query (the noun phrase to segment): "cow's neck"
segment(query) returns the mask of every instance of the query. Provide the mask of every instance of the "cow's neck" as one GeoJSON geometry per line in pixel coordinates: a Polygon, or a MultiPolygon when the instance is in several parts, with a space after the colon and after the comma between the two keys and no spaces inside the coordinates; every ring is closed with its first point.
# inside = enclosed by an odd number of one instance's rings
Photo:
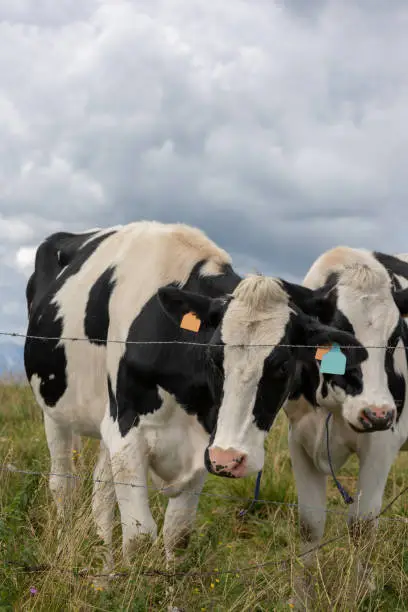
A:
{"type": "MultiPolygon", "coordinates": [[[[324,407],[313,407],[302,394],[296,402],[288,402],[284,409],[291,424],[291,435],[304,449],[317,469],[327,475],[331,475],[327,446],[326,422],[330,411],[324,407]]],[[[328,423],[330,452],[332,466],[335,472],[339,471],[350,455],[357,447],[357,434],[348,427],[341,414],[332,412],[332,417],[328,423]]]]}
{"type": "MultiPolygon", "coordinates": [[[[214,427],[219,401],[215,402],[208,384],[208,364],[205,346],[200,348],[186,344],[179,348],[183,353],[183,361],[187,363],[195,363],[194,372],[191,372],[187,367],[185,372],[176,376],[172,374],[159,377],[160,385],[175,397],[180,405],[190,414],[196,414],[198,419],[209,434],[214,427]],[[202,367],[198,367],[197,360],[197,350],[202,354],[203,363],[202,367]],[[191,353],[191,360],[187,357],[191,353]]],[[[199,270],[203,263],[201,262],[196,265],[183,289],[215,298],[231,294],[242,279],[228,264],[224,268],[224,274],[200,276],[199,270]]],[[[200,331],[190,340],[198,344],[209,344],[214,331],[200,331]]],[[[214,370],[215,379],[221,375],[214,370]]]]}

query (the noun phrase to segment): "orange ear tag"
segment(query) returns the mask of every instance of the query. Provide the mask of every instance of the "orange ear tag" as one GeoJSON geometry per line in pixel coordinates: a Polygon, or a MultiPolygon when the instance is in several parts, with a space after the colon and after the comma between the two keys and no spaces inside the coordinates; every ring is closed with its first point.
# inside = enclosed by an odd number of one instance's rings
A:
{"type": "Polygon", "coordinates": [[[320,360],[322,360],[323,356],[327,353],[329,352],[332,347],[330,346],[326,347],[319,347],[316,352],[315,357],[315,359],[320,360]]]}
{"type": "Polygon", "coordinates": [[[180,324],[180,327],[189,331],[196,332],[200,331],[199,330],[201,325],[201,321],[191,312],[184,315],[180,324]]]}

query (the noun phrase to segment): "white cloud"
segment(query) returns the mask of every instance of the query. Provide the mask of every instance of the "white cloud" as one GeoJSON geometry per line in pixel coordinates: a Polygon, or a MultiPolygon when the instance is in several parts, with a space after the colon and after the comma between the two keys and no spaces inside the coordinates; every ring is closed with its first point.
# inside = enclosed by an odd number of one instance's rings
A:
{"type": "Polygon", "coordinates": [[[17,250],[16,256],[16,264],[18,269],[22,271],[30,274],[33,270],[36,250],[36,247],[22,247],[17,250]]]}

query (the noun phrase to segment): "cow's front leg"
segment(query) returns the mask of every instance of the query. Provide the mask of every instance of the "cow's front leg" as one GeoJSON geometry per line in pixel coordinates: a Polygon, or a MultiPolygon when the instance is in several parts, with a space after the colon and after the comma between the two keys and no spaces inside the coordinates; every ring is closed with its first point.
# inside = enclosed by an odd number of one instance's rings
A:
{"type": "Polygon", "coordinates": [[[300,571],[295,567],[294,592],[294,597],[291,603],[299,610],[310,609],[309,604],[314,600],[314,591],[313,584],[315,580],[313,575],[317,562],[317,548],[321,542],[324,532],[326,516],[326,490],[327,478],[324,473],[318,471],[302,446],[296,441],[290,429],[289,434],[289,449],[295,478],[299,507],[299,517],[301,548],[301,562],[304,567],[300,571]]]}
{"type": "Polygon", "coordinates": [[[167,563],[170,565],[175,559],[175,549],[187,549],[195,520],[200,496],[208,472],[204,470],[197,474],[178,496],[170,498],[166,511],[163,529],[163,537],[167,563]]]}
{"type": "Polygon", "coordinates": [[[374,573],[369,561],[374,544],[379,520],[375,518],[381,510],[384,491],[389,472],[399,450],[392,432],[379,432],[371,434],[365,434],[359,451],[360,465],[357,491],[354,503],[350,506],[349,515],[349,526],[352,540],[357,552],[356,579],[357,592],[363,594],[365,590],[372,592],[376,589],[375,584],[374,573]]]}
{"type": "MultiPolygon", "coordinates": [[[[180,494],[174,497],[170,498],[166,511],[163,529],[163,536],[166,559],[166,566],[168,571],[174,571],[178,563],[183,560],[183,556],[176,556],[176,549],[186,549],[188,545],[195,520],[200,496],[208,472],[204,470],[196,475],[180,494]]],[[[166,585],[166,594],[171,603],[168,607],[168,612],[181,612],[177,606],[175,600],[175,590],[173,584],[166,585]]]]}
{"type": "Polygon", "coordinates": [[[137,427],[133,427],[123,435],[119,430],[118,423],[109,416],[105,416],[102,426],[102,432],[103,440],[109,451],[111,459],[112,475],[115,485],[115,490],[121,517],[123,545],[123,555],[126,563],[130,563],[132,555],[138,549],[139,545],[147,536],[155,540],[157,536],[157,526],[152,516],[149,505],[147,482],[148,464],[148,449],[145,439],[137,427]]]}

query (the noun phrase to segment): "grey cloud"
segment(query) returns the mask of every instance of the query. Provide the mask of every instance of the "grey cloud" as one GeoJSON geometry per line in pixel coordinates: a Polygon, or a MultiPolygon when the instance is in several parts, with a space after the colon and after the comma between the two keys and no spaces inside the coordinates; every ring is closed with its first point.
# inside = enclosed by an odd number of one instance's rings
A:
{"type": "Polygon", "coordinates": [[[44,27],[60,27],[79,20],[89,18],[99,3],[95,0],[88,0],[85,2],[77,2],[74,0],[59,0],[57,3],[52,0],[38,0],[34,3],[29,0],[2,0],[0,8],[0,21],[5,21],[14,24],[20,24],[44,27]]]}
{"type": "Polygon", "coordinates": [[[144,0],[116,3],[94,0],[30,3],[3,2],[0,11],[0,79],[0,282],[4,303],[0,315],[0,327],[24,327],[24,287],[28,272],[27,255],[47,233],[61,229],[78,230],[147,218],[196,224],[231,253],[241,272],[256,270],[300,281],[313,260],[324,250],[339,243],[391,251],[406,251],[408,132],[408,78],[404,60],[408,52],[406,3],[325,0],[279,2],[231,0],[216,3],[205,0],[144,0]],[[23,307],[14,311],[12,304],[21,301],[23,307]]]}

